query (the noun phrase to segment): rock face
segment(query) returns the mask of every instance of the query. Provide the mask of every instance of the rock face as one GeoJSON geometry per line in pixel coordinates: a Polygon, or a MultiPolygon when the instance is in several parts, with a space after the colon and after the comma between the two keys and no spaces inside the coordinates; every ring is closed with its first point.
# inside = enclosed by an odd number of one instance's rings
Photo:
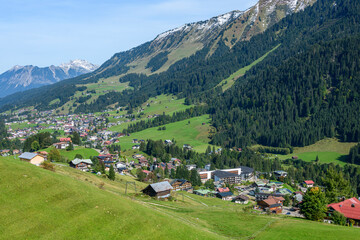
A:
{"type": "Polygon", "coordinates": [[[9,70],[4,73],[0,75],[0,98],[16,92],[30,89],[54,83],[66,79],[75,77],[95,70],[99,67],[84,60],[73,60],[68,63],[57,66],[52,66],[40,68],[39,67],[30,65],[26,66],[15,66],[9,70]]]}

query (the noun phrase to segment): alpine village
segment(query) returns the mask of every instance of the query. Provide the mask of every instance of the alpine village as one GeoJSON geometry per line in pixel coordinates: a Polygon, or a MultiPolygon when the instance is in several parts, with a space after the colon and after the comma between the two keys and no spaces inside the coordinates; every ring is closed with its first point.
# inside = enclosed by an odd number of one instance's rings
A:
{"type": "MultiPolygon", "coordinates": [[[[43,86],[18,90],[5,86],[5,78],[14,80],[26,71],[18,66],[0,76],[3,92],[0,101],[0,239],[327,239],[360,239],[360,0],[260,0],[252,7],[244,11],[235,10],[204,21],[189,23],[160,34],[154,39],[130,50],[117,53],[101,65],[43,86]]],[[[51,74],[51,68],[37,70],[45,79],[51,74]]]]}

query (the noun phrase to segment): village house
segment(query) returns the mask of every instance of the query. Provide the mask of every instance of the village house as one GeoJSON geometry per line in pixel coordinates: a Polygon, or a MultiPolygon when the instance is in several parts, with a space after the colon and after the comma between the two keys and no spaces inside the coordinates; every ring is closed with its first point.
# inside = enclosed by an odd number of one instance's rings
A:
{"type": "Polygon", "coordinates": [[[227,192],[219,192],[216,194],[216,198],[217,197],[223,200],[228,201],[232,200],[233,193],[229,191],[227,192]]]}
{"type": "Polygon", "coordinates": [[[190,171],[193,169],[196,169],[197,166],[194,164],[189,164],[191,165],[186,165],[187,170],[190,171]]]}
{"type": "Polygon", "coordinates": [[[267,199],[263,200],[257,202],[260,208],[266,211],[270,211],[272,213],[280,213],[282,212],[283,202],[285,199],[282,197],[269,196],[267,199]]]}
{"type": "Polygon", "coordinates": [[[193,193],[197,195],[204,196],[212,196],[217,193],[217,192],[207,189],[200,189],[198,190],[194,190],[193,193]]]}
{"type": "Polygon", "coordinates": [[[293,193],[294,195],[293,197],[294,201],[295,201],[299,203],[300,203],[302,202],[304,193],[300,191],[295,192],[293,193]]]}
{"type": "Polygon", "coordinates": [[[285,195],[277,193],[265,192],[255,192],[255,198],[257,202],[267,199],[272,196],[273,197],[282,197],[285,195]]]}
{"type": "Polygon", "coordinates": [[[347,199],[343,201],[342,202],[329,204],[327,207],[329,208],[328,212],[328,216],[331,217],[334,211],[335,212],[336,211],[342,214],[346,217],[348,221],[352,220],[356,223],[354,224],[360,226],[360,200],[354,197],[353,198],[347,199]]]}
{"type": "Polygon", "coordinates": [[[54,143],[53,146],[57,149],[65,149],[69,146],[69,142],[57,142],[59,143],[54,143]]]}
{"type": "Polygon", "coordinates": [[[170,197],[171,191],[173,188],[170,184],[169,182],[165,181],[163,182],[162,182],[150,184],[144,189],[142,191],[143,193],[152,197],[161,198],[166,198],[170,197]]]}
{"type": "Polygon", "coordinates": [[[304,187],[308,188],[313,187],[314,187],[314,183],[315,184],[312,180],[305,180],[303,183],[304,187]]]}
{"type": "Polygon", "coordinates": [[[89,171],[89,170],[93,164],[91,160],[89,159],[81,159],[77,158],[73,160],[69,163],[70,167],[71,167],[84,171],[89,171]]]}
{"type": "Polygon", "coordinates": [[[276,170],[278,171],[274,171],[274,173],[275,177],[279,178],[280,177],[286,177],[287,176],[287,172],[286,172],[282,170],[276,170]]]}
{"type": "Polygon", "coordinates": [[[191,182],[188,181],[183,179],[174,179],[174,180],[170,182],[171,186],[172,186],[174,191],[188,191],[192,189],[192,185],[191,182]]]}
{"type": "Polygon", "coordinates": [[[227,187],[223,187],[225,188],[217,188],[217,191],[220,192],[228,192],[231,190],[227,187]]]}
{"type": "Polygon", "coordinates": [[[39,154],[38,153],[34,153],[26,152],[19,156],[20,160],[26,161],[37,166],[38,166],[45,161],[45,158],[39,154]]]}
{"type": "Polygon", "coordinates": [[[249,197],[248,197],[244,195],[239,195],[235,197],[232,199],[232,202],[240,204],[247,204],[249,201],[249,197]]]}
{"type": "Polygon", "coordinates": [[[71,138],[60,138],[60,142],[68,142],[68,143],[72,142],[71,138]]]}

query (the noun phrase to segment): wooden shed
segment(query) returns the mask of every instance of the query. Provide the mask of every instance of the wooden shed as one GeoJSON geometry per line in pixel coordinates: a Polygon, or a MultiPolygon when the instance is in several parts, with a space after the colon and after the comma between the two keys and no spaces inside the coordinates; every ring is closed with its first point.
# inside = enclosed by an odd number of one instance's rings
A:
{"type": "Polygon", "coordinates": [[[171,191],[173,188],[170,184],[169,182],[165,181],[164,182],[154,183],[149,185],[144,189],[142,191],[143,193],[148,195],[152,197],[163,198],[168,198],[170,195],[171,191]]]}

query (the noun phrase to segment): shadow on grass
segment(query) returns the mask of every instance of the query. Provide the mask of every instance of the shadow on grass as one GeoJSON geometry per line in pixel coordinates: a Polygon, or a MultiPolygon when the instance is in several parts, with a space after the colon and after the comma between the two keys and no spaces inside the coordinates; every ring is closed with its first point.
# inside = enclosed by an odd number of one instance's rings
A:
{"type": "Polygon", "coordinates": [[[348,158],[349,160],[348,155],[341,155],[341,156],[337,158],[337,160],[345,163],[349,163],[348,160],[348,158]]]}

